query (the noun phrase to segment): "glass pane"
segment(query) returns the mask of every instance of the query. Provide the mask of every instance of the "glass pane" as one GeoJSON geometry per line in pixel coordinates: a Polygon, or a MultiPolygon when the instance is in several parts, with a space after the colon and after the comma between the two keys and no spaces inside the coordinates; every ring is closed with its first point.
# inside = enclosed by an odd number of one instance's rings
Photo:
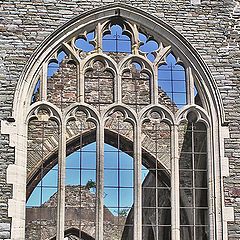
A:
{"type": "MultiPolygon", "coordinates": [[[[109,168],[117,169],[118,167],[118,160],[117,162],[118,153],[115,151],[113,151],[113,148],[108,148],[110,147],[106,148],[105,147],[104,156],[104,164],[106,169],[111,169],[109,168]]],[[[105,146],[110,146],[107,144],[105,144],[105,146]]]]}
{"type": "Polygon", "coordinates": [[[188,188],[193,187],[193,173],[190,169],[190,171],[186,171],[180,170],[180,187],[184,188],[188,188]]]}
{"type": "Polygon", "coordinates": [[[133,188],[125,189],[126,188],[121,188],[119,192],[120,196],[120,200],[119,205],[121,208],[127,208],[132,207],[133,203],[133,188]]]}
{"type": "Polygon", "coordinates": [[[181,208],[180,211],[180,225],[193,225],[194,221],[193,218],[194,220],[194,213],[193,208],[181,208]]]}
{"type": "Polygon", "coordinates": [[[120,170],[120,185],[123,187],[132,187],[132,188],[134,187],[133,180],[133,171],[131,170],[120,170]]]}
{"type": "Polygon", "coordinates": [[[180,234],[181,232],[180,236],[180,239],[183,240],[194,240],[194,227],[192,226],[184,226],[180,227],[180,234]]]}
{"type": "Polygon", "coordinates": [[[149,239],[154,239],[155,233],[154,234],[155,230],[155,227],[150,225],[151,226],[143,226],[142,231],[143,236],[142,240],[149,239]]]}
{"type": "Polygon", "coordinates": [[[96,169],[96,152],[89,151],[84,149],[82,152],[82,160],[83,158],[82,164],[82,168],[85,169],[96,169]]]}
{"type": "Polygon", "coordinates": [[[193,165],[192,167],[192,154],[182,153],[181,153],[179,161],[180,167],[179,165],[180,169],[190,169],[188,170],[192,169],[193,165]]]}
{"type": "Polygon", "coordinates": [[[201,240],[209,239],[208,228],[207,226],[202,226],[204,227],[196,227],[195,232],[196,230],[196,236],[199,236],[198,239],[201,240]]]}
{"type": "Polygon", "coordinates": [[[158,239],[161,240],[166,240],[164,239],[169,240],[171,239],[171,226],[162,226],[158,227],[158,239]]]}
{"type": "Polygon", "coordinates": [[[208,190],[204,189],[205,190],[199,189],[194,190],[196,191],[196,195],[195,202],[197,203],[195,203],[197,207],[207,207],[208,205],[208,201],[207,194],[208,190]]]}
{"type": "Polygon", "coordinates": [[[167,225],[171,226],[171,208],[161,208],[159,209],[158,210],[158,216],[159,220],[158,221],[158,225],[167,225]]]}
{"type": "Polygon", "coordinates": [[[185,71],[184,67],[179,64],[176,59],[173,53],[169,53],[166,59],[166,63],[158,67],[158,75],[159,99],[159,103],[163,104],[174,112],[179,108],[186,104],[186,82],[185,71]],[[171,104],[165,100],[170,97],[171,103],[171,104]]]}
{"type": "Polygon", "coordinates": [[[181,198],[180,202],[180,206],[183,207],[192,207],[193,205],[193,190],[191,189],[180,189],[180,198],[181,198]]]}
{"type": "Polygon", "coordinates": [[[203,188],[207,188],[208,176],[206,171],[196,171],[194,172],[195,178],[195,186],[198,187],[203,188]]]}
{"type": "Polygon", "coordinates": [[[194,157],[194,165],[195,169],[201,169],[206,170],[207,168],[206,164],[207,162],[207,155],[206,153],[203,153],[199,154],[195,154],[194,157]]]}
{"type": "Polygon", "coordinates": [[[209,216],[208,215],[208,209],[196,209],[195,212],[196,210],[196,214],[195,219],[196,225],[207,225],[209,221],[208,220],[209,216]]]}
{"type": "MultiPolygon", "coordinates": [[[[104,204],[107,208],[111,209],[110,208],[118,207],[119,196],[119,192],[117,188],[109,188],[105,187],[104,190],[104,204]]],[[[111,213],[114,214],[114,212],[111,213]]]]}
{"type": "Polygon", "coordinates": [[[110,187],[110,186],[117,187],[118,185],[118,181],[119,177],[118,174],[118,170],[108,170],[106,169],[104,173],[104,185],[110,187]]]}
{"type": "MultiPolygon", "coordinates": [[[[120,168],[123,169],[133,169],[133,162],[132,157],[126,154],[127,153],[120,152],[120,168]]],[[[127,154],[131,154],[130,152],[127,154]]]]}
{"type": "Polygon", "coordinates": [[[149,188],[143,187],[142,189],[142,193],[143,197],[142,202],[143,207],[156,207],[157,205],[156,200],[157,202],[156,197],[156,189],[154,188],[147,187],[149,188]]]}
{"type": "Polygon", "coordinates": [[[75,170],[70,169],[66,169],[66,185],[79,185],[79,183],[81,179],[81,174],[80,176],[81,171],[78,169],[73,169],[75,170]]]}
{"type": "Polygon", "coordinates": [[[157,224],[156,215],[156,209],[152,207],[153,208],[149,208],[145,207],[142,210],[142,218],[143,226],[147,225],[152,226],[156,225],[157,224]]]}

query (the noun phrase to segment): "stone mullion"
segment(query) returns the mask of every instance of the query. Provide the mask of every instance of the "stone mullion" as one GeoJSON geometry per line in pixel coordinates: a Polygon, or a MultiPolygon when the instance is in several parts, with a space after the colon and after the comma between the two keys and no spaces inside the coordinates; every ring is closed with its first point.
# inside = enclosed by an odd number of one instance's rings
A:
{"type": "Polygon", "coordinates": [[[60,129],[60,140],[59,144],[58,161],[58,167],[59,165],[58,174],[58,186],[57,215],[57,231],[56,240],[63,240],[64,238],[64,233],[65,213],[65,176],[66,156],[66,128],[65,123],[61,122],[60,129]]]}
{"type": "Polygon", "coordinates": [[[122,78],[119,73],[116,73],[116,80],[115,78],[116,84],[116,88],[118,89],[115,89],[115,93],[117,94],[113,94],[116,96],[114,96],[115,100],[114,98],[115,102],[116,102],[120,104],[122,101],[122,78]]]}
{"type": "Polygon", "coordinates": [[[48,64],[46,61],[43,65],[41,79],[40,85],[41,91],[41,101],[43,101],[47,100],[47,76],[48,68],[48,64]]]}
{"type": "Polygon", "coordinates": [[[215,197],[216,197],[214,193],[214,181],[213,177],[215,174],[214,175],[214,170],[212,164],[212,147],[210,147],[211,142],[212,143],[211,139],[212,139],[211,129],[209,126],[207,129],[207,162],[208,180],[208,204],[209,208],[208,212],[209,216],[209,224],[208,224],[210,228],[209,231],[210,235],[209,238],[212,239],[217,239],[217,234],[215,230],[215,211],[216,213],[215,206],[215,197]]]}
{"type": "Polygon", "coordinates": [[[103,240],[103,217],[104,211],[104,197],[103,199],[104,193],[104,122],[105,121],[101,120],[97,127],[96,145],[97,157],[97,190],[96,211],[96,240],[103,240]]]}
{"type": "Polygon", "coordinates": [[[79,97],[79,101],[80,103],[84,103],[85,86],[84,72],[85,72],[83,68],[83,65],[85,65],[80,63],[82,62],[79,62],[78,77],[78,83],[79,89],[78,87],[79,97]]]}
{"type": "Polygon", "coordinates": [[[77,97],[76,95],[77,102],[81,102],[79,101],[83,102],[84,100],[85,99],[81,99],[81,87],[82,89],[81,82],[81,76],[82,74],[81,69],[81,65],[79,61],[77,64],[77,97]]]}
{"type": "Polygon", "coordinates": [[[142,180],[141,175],[142,161],[141,140],[141,123],[139,120],[134,127],[134,240],[137,240],[142,239],[142,180]]]}
{"type": "Polygon", "coordinates": [[[96,29],[96,49],[98,53],[101,53],[102,51],[102,39],[103,35],[102,32],[103,28],[102,30],[102,25],[99,23],[98,22],[96,29]]]}
{"type": "Polygon", "coordinates": [[[180,240],[180,212],[179,181],[179,162],[178,141],[178,127],[175,125],[173,125],[171,131],[171,232],[172,240],[180,240]]]}
{"type": "Polygon", "coordinates": [[[191,67],[187,67],[186,70],[186,88],[187,100],[187,104],[194,104],[194,80],[191,67]]]}
{"type": "Polygon", "coordinates": [[[154,75],[152,77],[151,89],[152,87],[151,95],[152,93],[151,99],[151,103],[156,104],[158,104],[158,68],[155,64],[153,71],[154,71],[154,75]]]}
{"type": "Polygon", "coordinates": [[[139,40],[138,38],[139,32],[136,24],[135,23],[132,27],[131,25],[132,31],[132,54],[137,55],[139,55],[139,40]]]}

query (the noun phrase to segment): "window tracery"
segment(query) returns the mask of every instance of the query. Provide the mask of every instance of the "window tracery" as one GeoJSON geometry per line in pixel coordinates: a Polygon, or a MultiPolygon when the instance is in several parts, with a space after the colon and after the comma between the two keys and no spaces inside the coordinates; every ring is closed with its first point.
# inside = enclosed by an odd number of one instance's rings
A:
{"type": "Polygon", "coordinates": [[[83,54],[82,58],[84,55],[83,53],[86,52],[86,53],[89,52],[93,51],[95,48],[95,42],[94,40],[95,36],[95,32],[93,31],[91,32],[85,32],[77,38],[75,39],[74,37],[73,39],[75,46],[79,51],[80,57],[82,53],[83,54]]]}
{"type": "Polygon", "coordinates": [[[149,36],[143,33],[139,32],[139,38],[138,36],[139,42],[139,46],[140,44],[139,51],[141,55],[141,53],[145,56],[152,62],[154,62],[157,53],[156,53],[159,48],[159,45],[157,41],[151,36],[149,36]]]}
{"type": "MultiPolygon", "coordinates": [[[[31,195],[26,206],[30,207],[38,188],[41,189],[41,203],[33,205],[42,211],[45,206],[54,206],[55,224],[47,234],[44,229],[48,223],[45,218],[37,224],[40,232],[46,234],[39,239],[51,238],[62,239],[64,235],[64,229],[77,228],[79,239],[83,238],[80,232],[85,232],[94,239],[119,240],[138,239],[139,235],[143,240],[150,239],[162,240],[169,239],[183,239],[196,240],[200,234],[203,240],[209,238],[208,225],[208,202],[207,169],[207,143],[200,148],[199,138],[206,138],[208,129],[195,120],[190,120],[189,116],[194,114],[201,120],[208,121],[208,117],[200,115],[204,110],[191,67],[181,61],[171,48],[171,43],[167,44],[156,40],[150,35],[138,28],[136,24],[120,18],[113,18],[106,22],[100,22],[89,31],[84,30],[61,44],[49,60],[42,65],[42,75],[35,80],[35,88],[30,101],[34,110],[45,102],[46,112],[38,118],[40,122],[31,128],[31,120],[28,124],[29,145],[34,143],[36,148],[28,149],[28,182],[27,190],[31,195]],[[40,125],[42,131],[55,130],[44,123],[50,119],[48,111],[53,105],[59,112],[58,129],[52,136],[40,135],[36,125],[40,125]],[[42,196],[46,175],[51,176],[52,171],[58,182],[52,197],[44,202],[42,196]],[[74,212],[80,221],[70,217],[74,212]],[[42,146],[41,155],[36,149],[42,146]],[[70,196],[77,201],[69,202],[70,196]],[[182,118],[188,120],[180,124],[182,118]],[[189,114],[186,118],[187,108],[189,114]],[[87,219],[84,215],[90,215],[87,219]]],[[[32,226],[26,224],[26,233],[32,226]]],[[[31,239],[27,232],[26,239],[31,239]]]]}

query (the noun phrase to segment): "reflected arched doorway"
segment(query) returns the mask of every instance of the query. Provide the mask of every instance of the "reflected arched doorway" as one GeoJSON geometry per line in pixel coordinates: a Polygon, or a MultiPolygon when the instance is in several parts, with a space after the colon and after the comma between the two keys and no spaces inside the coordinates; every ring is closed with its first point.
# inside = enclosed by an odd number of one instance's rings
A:
{"type": "MultiPolygon", "coordinates": [[[[132,239],[133,231],[131,227],[133,222],[133,157],[132,159],[133,152],[131,151],[133,144],[130,140],[120,135],[113,131],[105,130],[105,135],[106,142],[104,147],[105,159],[105,175],[106,181],[104,195],[104,214],[107,227],[105,233],[106,239],[114,234],[121,235],[121,239],[128,240],[132,239]],[[124,202],[119,203],[119,192],[124,188],[124,202]],[[111,186],[106,184],[111,181],[111,186]],[[121,221],[120,225],[116,224],[121,221]],[[117,142],[115,138],[119,138],[117,142]]],[[[68,155],[66,163],[66,210],[65,217],[66,225],[70,228],[74,228],[76,237],[82,237],[82,232],[84,232],[94,239],[94,235],[95,213],[93,209],[95,205],[96,195],[95,189],[96,185],[96,142],[93,142],[94,138],[95,130],[91,130],[83,136],[79,136],[72,141],[68,146],[68,155]],[[86,140],[86,142],[79,144],[81,138],[86,140]],[[80,222],[85,222],[82,226],[80,222]]],[[[36,186],[30,185],[37,181],[29,180],[29,187],[33,189],[32,193],[29,192],[27,207],[27,228],[26,235],[27,239],[31,239],[33,232],[36,234],[36,228],[39,228],[39,235],[46,237],[50,237],[54,235],[56,226],[56,221],[53,225],[52,219],[56,219],[57,195],[57,177],[58,165],[56,161],[54,167],[50,168],[53,163],[46,160],[48,168],[36,170],[40,175],[35,178],[40,180],[36,186]],[[35,224],[41,218],[39,226],[35,224]]],[[[146,206],[153,200],[151,196],[154,196],[147,189],[155,180],[155,176],[146,169],[150,167],[156,159],[143,148],[144,165],[142,167],[144,171],[142,179],[145,192],[143,200],[146,206]]],[[[163,213],[158,221],[169,223],[171,220],[171,215],[163,213]]],[[[143,231],[146,239],[151,239],[154,234],[154,228],[150,231],[149,228],[143,231]]],[[[159,200],[164,195],[164,200],[170,203],[170,195],[163,192],[159,192],[159,200]]],[[[170,182],[168,174],[161,175],[162,184],[169,184],[170,182]]],[[[151,215],[155,215],[154,210],[143,217],[150,224],[151,215]]]]}

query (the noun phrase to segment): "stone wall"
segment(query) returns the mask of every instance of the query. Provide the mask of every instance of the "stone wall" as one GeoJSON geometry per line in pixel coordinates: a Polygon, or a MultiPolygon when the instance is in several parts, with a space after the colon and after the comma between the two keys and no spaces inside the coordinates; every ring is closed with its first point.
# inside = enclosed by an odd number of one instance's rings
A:
{"type": "MultiPolygon", "coordinates": [[[[229,223],[229,239],[240,239],[240,233],[239,228],[240,224],[240,193],[238,190],[240,187],[239,170],[240,162],[240,156],[239,152],[240,146],[240,83],[239,85],[240,69],[239,28],[240,24],[239,17],[240,10],[239,1],[224,0],[216,1],[201,1],[201,5],[191,5],[189,0],[169,1],[165,0],[161,1],[149,0],[151,1],[140,0],[136,1],[122,0],[121,2],[137,7],[157,17],[162,19],[182,34],[198,51],[207,64],[212,73],[221,94],[225,110],[226,120],[230,129],[230,138],[225,141],[225,155],[230,159],[230,176],[226,178],[224,182],[225,192],[225,201],[228,206],[234,206],[235,212],[235,222],[229,223]]],[[[22,71],[29,58],[42,41],[59,27],[77,15],[91,9],[112,3],[115,0],[98,0],[90,1],[86,0],[82,1],[75,0],[71,1],[61,0],[39,0],[7,1],[1,0],[0,3],[0,83],[0,120],[3,120],[11,116],[13,98],[16,85],[22,71]]],[[[0,239],[8,239],[10,236],[10,227],[11,219],[8,218],[7,210],[8,206],[8,201],[11,197],[12,188],[6,181],[6,170],[8,166],[14,162],[14,150],[9,145],[9,137],[1,134],[0,142],[0,239]]]]}

